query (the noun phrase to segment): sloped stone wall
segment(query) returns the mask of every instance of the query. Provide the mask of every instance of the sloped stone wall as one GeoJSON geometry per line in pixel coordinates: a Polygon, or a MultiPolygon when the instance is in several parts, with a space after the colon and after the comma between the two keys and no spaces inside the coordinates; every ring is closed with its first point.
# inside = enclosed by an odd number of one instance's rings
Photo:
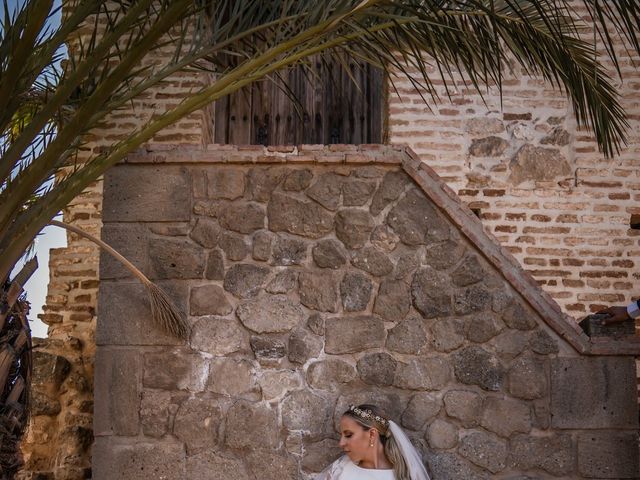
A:
{"type": "Polygon", "coordinates": [[[348,404],[366,401],[380,404],[405,427],[420,448],[434,478],[636,478],[638,474],[637,411],[633,357],[582,357],[544,322],[541,317],[403,169],[404,152],[393,147],[365,146],[358,148],[290,148],[265,155],[263,149],[216,149],[199,153],[180,151],[142,154],[113,169],[105,179],[103,237],[163,286],[188,315],[194,329],[188,343],[163,335],[152,323],[144,289],[110,258],[102,257],[97,338],[93,470],[94,479],[190,478],[287,479],[308,478],[338,455],[335,424],[348,404]]]}

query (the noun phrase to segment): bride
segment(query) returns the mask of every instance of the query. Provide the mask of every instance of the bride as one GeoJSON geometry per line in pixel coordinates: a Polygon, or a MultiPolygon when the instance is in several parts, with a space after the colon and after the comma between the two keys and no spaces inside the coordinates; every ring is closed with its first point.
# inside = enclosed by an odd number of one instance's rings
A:
{"type": "Polygon", "coordinates": [[[377,406],[365,404],[357,406],[350,406],[342,416],[340,422],[340,446],[346,455],[337,460],[318,476],[315,480],[430,480],[419,455],[402,429],[395,423],[386,418],[377,406]]]}

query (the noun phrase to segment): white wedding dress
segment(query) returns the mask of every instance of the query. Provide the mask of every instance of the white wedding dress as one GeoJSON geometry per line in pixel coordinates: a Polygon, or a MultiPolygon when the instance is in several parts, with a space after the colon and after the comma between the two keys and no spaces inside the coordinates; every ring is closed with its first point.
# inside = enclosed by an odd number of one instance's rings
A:
{"type": "Polygon", "coordinates": [[[367,469],[359,467],[354,463],[346,455],[333,462],[327,469],[317,476],[315,480],[395,480],[395,476],[392,469],[367,469]]]}

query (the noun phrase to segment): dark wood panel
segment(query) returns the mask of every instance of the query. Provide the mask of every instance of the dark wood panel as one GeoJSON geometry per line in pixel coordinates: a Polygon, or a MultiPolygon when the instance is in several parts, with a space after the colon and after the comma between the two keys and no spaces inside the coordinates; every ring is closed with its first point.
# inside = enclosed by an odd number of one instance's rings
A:
{"type": "Polygon", "coordinates": [[[215,103],[214,139],[217,143],[274,145],[278,144],[323,143],[380,143],[384,137],[383,133],[385,96],[383,71],[361,64],[352,59],[344,62],[328,62],[319,56],[311,60],[306,71],[301,67],[282,72],[279,76],[261,81],[215,103]]]}

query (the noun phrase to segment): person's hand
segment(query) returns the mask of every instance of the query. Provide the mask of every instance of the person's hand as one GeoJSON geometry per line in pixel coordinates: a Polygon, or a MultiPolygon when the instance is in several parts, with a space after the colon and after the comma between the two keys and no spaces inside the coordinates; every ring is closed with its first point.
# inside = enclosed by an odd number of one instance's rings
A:
{"type": "Polygon", "coordinates": [[[609,307],[596,312],[598,314],[607,314],[610,316],[603,319],[602,322],[604,325],[623,322],[632,318],[628,315],[627,308],[623,306],[612,306],[614,307],[609,307]]]}

